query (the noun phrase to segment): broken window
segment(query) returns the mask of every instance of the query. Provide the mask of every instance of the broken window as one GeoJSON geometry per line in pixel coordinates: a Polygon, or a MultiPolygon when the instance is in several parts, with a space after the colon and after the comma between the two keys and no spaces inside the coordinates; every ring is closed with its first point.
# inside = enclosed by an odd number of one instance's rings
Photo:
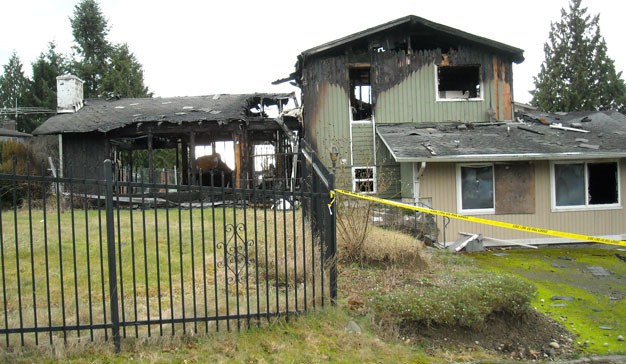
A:
{"type": "Polygon", "coordinates": [[[462,165],[458,167],[458,172],[457,177],[461,180],[457,184],[460,196],[460,212],[487,213],[494,213],[494,169],[492,164],[486,165],[462,165]]]}
{"type": "Polygon", "coordinates": [[[438,99],[472,99],[481,98],[480,71],[480,66],[476,65],[465,65],[463,66],[443,66],[437,67],[437,77],[438,99]]]}
{"type": "Polygon", "coordinates": [[[553,164],[554,187],[554,203],[555,207],[588,207],[602,205],[615,205],[619,203],[619,195],[618,166],[617,162],[589,163],[590,162],[582,163],[553,164]]]}
{"type": "Polygon", "coordinates": [[[370,74],[370,68],[369,67],[352,67],[349,69],[350,89],[350,104],[352,121],[371,120],[372,114],[372,100],[370,74]]]}
{"type": "Polygon", "coordinates": [[[353,170],[353,192],[370,193],[375,193],[375,169],[372,167],[354,167],[353,170]]]}

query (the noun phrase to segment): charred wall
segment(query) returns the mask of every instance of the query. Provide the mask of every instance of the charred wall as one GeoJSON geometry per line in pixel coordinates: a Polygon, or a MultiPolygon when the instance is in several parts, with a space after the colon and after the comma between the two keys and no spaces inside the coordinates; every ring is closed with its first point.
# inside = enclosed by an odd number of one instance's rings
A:
{"type": "Polygon", "coordinates": [[[327,147],[321,144],[336,143],[346,143],[337,139],[347,138],[348,108],[347,98],[349,81],[348,60],[347,56],[338,56],[334,57],[308,60],[303,71],[301,83],[302,89],[302,99],[304,106],[304,136],[316,151],[324,151],[327,147]]]}
{"type": "Polygon", "coordinates": [[[63,148],[64,176],[72,178],[83,179],[90,179],[103,178],[104,169],[103,164],[104,160],[108,158],[106,150],[106,141],[104,135],[100,133],[82,133],[80,134],[67,134],[63,135],[63,148]]]}

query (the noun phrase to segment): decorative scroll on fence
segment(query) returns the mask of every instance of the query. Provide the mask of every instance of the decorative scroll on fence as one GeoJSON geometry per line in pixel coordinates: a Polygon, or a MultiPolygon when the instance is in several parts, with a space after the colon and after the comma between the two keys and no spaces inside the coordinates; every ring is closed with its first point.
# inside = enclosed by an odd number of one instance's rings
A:
{"type": "Polygon", "coordinates": [[[246,240],[245,231],[245,226],[242,222],[236,225],[230,224],[225,225],[226,241],[217,244],[217,249],[223,251],[223,254],[217,256],[223,256],[223,259],[217,263],[218,268],[227,269],[232,275],[227,274],[228,284],[243,283],[248,279],[249,265],[255,263],[253,258],[256,244],[254,240],[246,240]]]}

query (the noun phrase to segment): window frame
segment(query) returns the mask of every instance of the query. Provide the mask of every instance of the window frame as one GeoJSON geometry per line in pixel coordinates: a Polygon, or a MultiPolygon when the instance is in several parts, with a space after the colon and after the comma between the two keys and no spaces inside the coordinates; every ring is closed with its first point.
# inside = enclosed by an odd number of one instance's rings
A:
{"type": "Polygon", "coordinates": [[[457,211],[459,214],[478,215],[495,215],[496,211],[496,194],[495,167],[494,163],[462,163],[456,165],[456,181],[457,203],[457,211]],[[492,208],[470,209],[463,209],[463,200],[462,177],[462,173],[461,171],[463,167],[475,167],[473,168],[491,167],[492,171],[492,208]]]}
{"type": "Polygon", "coordinates": [[[484,85],[483,78],[480,71],[480,65],[476,65],[472,64],[468,65],[456,65],[440,66],[435,64],[434,70],[435,92],[435,102],[480,102],[484,101],[484,96],[485,90],[484,85]],[[467,67],[472,66],[478,66],[478,72],[480,91],[480,97],[474,98],[441,98],[439,95],[439,68],[442,67],[463,67],[463,66],[467,67]]]}
{"type": "MultiPolygon", "coordinates": [[[[372,95],[373,88],[371,80],[371,65],[368,63],[364,63],[360,64],[350,64],[348,67],[348,72],[350,75],[350,70],[367,69],[369,73],[369,85],[365,86],[364,85],[354,86],[355,87],[369,87],[368,95],[369,97],[369,104],[371,108],[371,114],[369,118],[361,119],[354,119],[352,109],[353,107],[351,97],[353,92],[355,92],[352,86],[352,78],[349,77],[349,82],[348,86],[349,90],[348,97],[348,109],[349,119],[351,124],[372,124],[374,116],[373,103],[373,93],[372,95]]],[[[363,102],[363,100],[359,100],[363,102]]]]}
{"type": "Polygon", "coordinates": [[[552,161],[550,163],[551,206],[551,212],[582,211],[613,210],[622,208],[621,197],[622,197],[621,188],[621,178],[620,161],[615,159],[611,159],[607,160],[602,160],[552,161]],[[568,164],[583,164],[585,190],[585,205],[556,206],[556,196],[555,165],[566,165],[568,164]],[[617,202],[609,204],[589,204],[589,183],[588,164],[600,164],[602,163],[614,163],[616,167],[617,202]]]}
{"type": "Polygon", "coordinates": [[[352,184],[352,192],[358,193],[369,194],[377,194],[377,180],[376,167],[370,166],[353,166],[351,170],[352,184]],[[372,169],[372,178],[358,179],[356,178],[355,173],[357,169],[372,169]],[[365,192],[357,191],[357,182],[366,182],[368,181],[372,181],[372,191],[365,192]]]}

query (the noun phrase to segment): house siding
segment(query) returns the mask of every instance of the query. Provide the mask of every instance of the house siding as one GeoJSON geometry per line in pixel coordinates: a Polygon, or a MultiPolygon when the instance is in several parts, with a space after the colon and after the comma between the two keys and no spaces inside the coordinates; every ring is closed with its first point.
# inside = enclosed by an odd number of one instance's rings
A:
{"type": "MultiPolygon", "coordinates": [[[[534,214],[479,215],[483,218],[529,226],[588,235],[611,235],[626,234],[626,209],[622,208],[610,210],[551,212],[550,162],[546,161],[535,161],[535,185],[536,207],[534,214]]],[[[420,194],[422,198],[432,198],[433,208],[439,210],[457,212],[456,163],[433,163],[428,165],[422,177],[421,189],[420,194]]],[[[548,236],[501,228],[453,219],[448,226],[446,232],[446,241],[455,241],[459,236],[459,232],[478,233],[498,239],[535,239],[550,238],[548,236]]],[[[622,159],[620,163],[620,198],[623,207],[626,193],[626,160],[622,159]]],[[[440,218],[438,229],[442,229],[440,218]]]]}
{"type": "Polygon", "coordinates": [[[303,74],[303,102],[305,106],[304,121],[304,137],[311,145],[326,166],[331,167],[329,152],[332,145],[336,145],[339,149],[341,159],[351,160],[350,149],[350,130],[348,88],[348,72],[346,59],[344,56],[312,60],[303,74]]]}
{"type": "MultiPolygon", "coordinates": [[[[84,134],[69,134],[63,135],[62,143],[63,153],[63,172],[65,177],[81,179],[82,178],[92,179],[103,178],[104,174],[104,161],[108,158],[106,148],[106,140],[98,133],[86,133],[84,134]]],[[[88,192],[98,191],[96,185],[86,185],[84,186],[74,186],[81,191],[88,192]]]]}
{"type": "Polygon", "coordinates": [[[352,123],[352,144],[353,162],[355,166],[374,166],[376,161],[374,159],[373,125],[372,123],[362,124],[352,123]]]}
{"type": "Polygon", "coordinates": [[[483,71],[482,82],[482,100],[442,101],[436,101],[436,67],[435,63],[428,64],[410,73],[406,78],[396,85],[377,94],[375,113],[377,123],[438,122],[454,121],[471,122],[490,121],[489,111],[496,113],[495,117],[500,120],[512,120],[512,101],[511,82],[507,80],[510,66],[510,62],[505,62],[498,58],[485,55],[482,59],[483,68],[496,67],[492,70],[494,74],[492,78],[488,77],[489,71],[483,71]]]}

